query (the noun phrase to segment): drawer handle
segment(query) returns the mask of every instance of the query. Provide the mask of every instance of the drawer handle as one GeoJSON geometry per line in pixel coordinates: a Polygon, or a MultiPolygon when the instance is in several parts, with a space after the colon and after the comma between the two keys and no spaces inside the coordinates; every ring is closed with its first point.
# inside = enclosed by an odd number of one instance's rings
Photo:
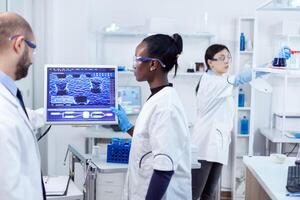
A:
{"type": "Polygon", "coordinates": [[[114,183],[114,181],[105,181],[105,183],[114,183]]]}

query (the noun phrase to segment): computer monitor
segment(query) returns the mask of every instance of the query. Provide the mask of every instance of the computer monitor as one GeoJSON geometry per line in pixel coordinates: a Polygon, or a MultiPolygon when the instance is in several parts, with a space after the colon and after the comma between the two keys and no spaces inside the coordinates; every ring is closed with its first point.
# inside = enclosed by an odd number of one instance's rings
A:
{"type": "Polygon", "coordinates": [[[131,115],[137,114],[140,112],[141,108],[141,88],[138,86],[119,86],[118,89],[118,100],[119,104],[123,107],[126,113],[126,114],[131,115]]]}
{"type": "Polygon", "coordinates": [[[117,68],[114,66],[97,65],[99,66],[67,65],[46,65],[45,70],[45,122],[48,124],[117,124],[117,116],[111,111],[110,107],[116,107],[117,103],[117,68]]]}

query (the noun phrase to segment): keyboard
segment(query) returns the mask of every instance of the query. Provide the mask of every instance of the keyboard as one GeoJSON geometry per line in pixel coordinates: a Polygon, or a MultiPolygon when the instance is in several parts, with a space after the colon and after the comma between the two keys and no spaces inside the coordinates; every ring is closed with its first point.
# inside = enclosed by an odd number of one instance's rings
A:
{"type": "Polygon", "coordinates": [[[300,192],[300,166],[289,166],[288,169],[287,183],[286,188],[288,191],[293,193],[294,192],[300,192]]]}

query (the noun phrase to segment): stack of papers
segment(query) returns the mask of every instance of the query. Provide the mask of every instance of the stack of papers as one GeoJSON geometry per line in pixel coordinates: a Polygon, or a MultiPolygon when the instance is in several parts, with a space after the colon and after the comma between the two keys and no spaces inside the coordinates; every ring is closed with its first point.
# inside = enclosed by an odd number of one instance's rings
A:
{"type": "Polygon", "coordinates": [[[56,176],[52,177],[48,176],[44,176],[43,179],[45,187],[47,197],[48,196],[59,196],[66,195],[67,193],[69,183],[70,179],[69,176],[56,176]]]}

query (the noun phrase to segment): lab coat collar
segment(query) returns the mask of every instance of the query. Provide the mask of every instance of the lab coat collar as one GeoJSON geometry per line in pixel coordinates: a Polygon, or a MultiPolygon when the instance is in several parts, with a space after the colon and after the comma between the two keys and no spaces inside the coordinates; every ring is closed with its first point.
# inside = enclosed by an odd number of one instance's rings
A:
{"type": "Polygon", "coordinates": [[[18,101],[15,96],[13,96],[9,90],[1,83],[0,84],[0,95],[1,95],[11,103],[17,108],[19,113],[33,134],[34,138],[35,137],[33,128],[21,105],[18,101]]]}
{"type": "Polygon", "coordinates": [[[0,70],[0,83],[2,83],[11,93],[11,95],[12,93],[15,97],[17,93],[17,87],[12,78],[10,77],[6,74],[0,70]]]}
{"type": "Polygon", "coordinates": [[[230,74],[227,72],[221,75],[218,74],[213,71],[214,70],[209,69],[206,73],[210,75],[221,76],[219,77],[227,76],[230,74]]]}
{"type": "Polygon", "coordinates": [[[165,87],[173,87],[173,84],[172,83],[168,83],[168,84],[154,88],[150,89],[151,90],[151,94],[148,98],[147,100],[148,100],[154,95],[164,88],[165,87]]]}

